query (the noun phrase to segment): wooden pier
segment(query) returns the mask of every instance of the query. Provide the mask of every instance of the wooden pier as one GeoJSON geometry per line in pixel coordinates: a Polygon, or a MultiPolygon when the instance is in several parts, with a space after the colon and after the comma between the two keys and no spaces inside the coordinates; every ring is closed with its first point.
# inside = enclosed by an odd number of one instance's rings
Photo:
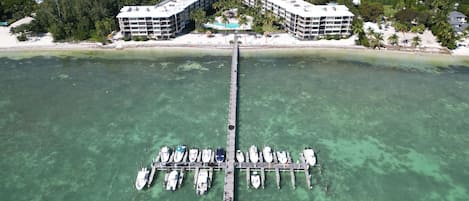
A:
{"type": "Polygon", "coordinates": [[[238,80],[238,56],[239,52],[238,39],[236,32],[234,38],[234,42],[232,56],[231,74],[230,79],[230,94],[229,103],[228,126],[228,131],[226,153],[226,159],[225,164],[226,166],[224,180],[224,188],[223,201],[234,201],[234,190],[235,158],[235,145],[237,122],[237,102],[238,80]]]}
{"type": "MultiPolygon", "coordinates": [[[[164,182],[164,186],[167,183],[169,170],[179,170],[180,176],[178,183],[179,188],[182,185],[185,171],[195,171],[194,180],[194,189],[197,185],[198,175],[199,171],[208,171],[209,177],[208,188],[211,187],[213,171],[224,171],[224,186],[223,201],[234,201],[235,183],[235,170],[246,171],[246,178],[247,188],[250,188],[251,180],[250,182],[251,171],[259,171],[261,175],[261,184],[263,189],[265,186],[265,172],[275,172],[277,188],[280,189],[280,172],[289,172],[291,178],[292,188],[295,189],[295,172],[304,171],[307,187],[311,189],[311,176],[309,172],[310,167],[300,155],[300,161],[294,163],[288,151],[287,154],[287,164],[280,163],[274,151],[273,154],[273,163],[266,163],[262,156],[262,152],[258,152],[260,161],[256,163],[249,162],[249,152],[245,152],[245,162],[239,163],[235,161],[236,149],[237,109],[238,74],[239,49],[237,36],[235,33],[232,57],[232,62],[230,74],[230,85],[229,108],[227,130],[227,141],[225,161],[220,163],[215,162],[215,154],[213,151],[211,161],[205,164],[201,160],[202,153],[200,151],[195,162],[187,162],[188,153],[185,153],[182,162],[173,162],[174,154],[170,155],[169,162],[159,162],[160,155],[158,155],[152,164],[152,172],[151,177],[155,175],[156,170],[166,171],[164,182]]],[[[153,178],[150,179],[150,186],[153,178]]]]}

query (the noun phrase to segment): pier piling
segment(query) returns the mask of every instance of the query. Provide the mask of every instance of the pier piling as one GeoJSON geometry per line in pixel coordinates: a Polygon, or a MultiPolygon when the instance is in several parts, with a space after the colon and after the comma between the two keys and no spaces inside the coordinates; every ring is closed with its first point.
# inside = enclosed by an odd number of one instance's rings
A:
{"type": "Polygon", "coordinates": [[[290,173],[292,186],[293,189],[296,189],[295,177],[294,170],[292,169],[290,169],[290,173]]]}
{"type": "Polygon", "coordinates": [[[262,188],[265,188],[265,175],[264,168],[261,168],[261,182],[262,188]]]}
{"type": "Polygon", "coordinates": [[[280,189],[280,178],[281,180],[279,168],[275,168],[276,178],[277,185],[277,189],[281,190],[280,189]]]}

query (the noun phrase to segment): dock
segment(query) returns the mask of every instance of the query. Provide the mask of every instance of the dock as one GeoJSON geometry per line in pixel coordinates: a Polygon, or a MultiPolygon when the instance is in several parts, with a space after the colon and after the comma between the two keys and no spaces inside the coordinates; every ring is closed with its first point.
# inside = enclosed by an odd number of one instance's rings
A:
{"type": "Polygon", "coordinates": [[[228,133],[227,140],[225,168],[224,185],[223,201],[234,201],[234,190],[235,158],[235,145],[237,122],[237,103],[238,81],[238,71],[239,51],[239,47],[237,34],[235,32],[234,38],[234,42],[232,56],[230,83],[229,111],[228,116],[228,133]]]}
{"type": "Polygon", "coordinates": [[[270,164],[263,159],[262,152],[259,152],[259,161],[255,163],[251,162],[249,158],[249,152],[245,152],[245,162],[238,163],[235,159],[236,153],[237,117],[238,83],[238,74],[239,48],[237,35],[235,34],[232,53],[232,61],[230,73],[230,82],[229,107],[227,127],[227,136],[225,162],[215,162],[215,153],[212,148],[212,152],[210,162],[205,163],[201,161],[202,153],[200,148],[195,162],[187,161],[188,155],[187,151],[180,162],[174,162],[175,153],[172,151],[168,162],[160,162],[160,153],[151,164],[152,169],[150,181],[148,187],[150,186],[156,171],[162,171],[166,172],[164,179],[164,186],[167,185],[169,172],[174,170],[179,171],[180,175],[177,182],[178,189],[182,186],[184,178],[185,171],[195,171],[194,180],[194,188],[197,188],[197,182],[200,171],[208,171],[208,188],[211,188],[214,171],[223,172],[224,176],[224,186],[223,201],[235,201],[235,191],[234,187],[235,183],[236,169],[246,172],[246,182],[248,190],[251,185],[251,172],[260,172],[262,188],[265,188],[266,173],[274,172],[276,177],[276,183],[277,189],[281,189],[281,172],[290,172],[292,187],[294,190],[296,186],[295,172],[304,172],[306,180],[307,187],[312,190],[311,181],[311,175],[309,172],[309,165],[300,153],[300,161],[294,163],[289,152],[287,152],[287,162],[284,164],[279,161],[276,152],[272,152],[273,161],[270,164]]]}

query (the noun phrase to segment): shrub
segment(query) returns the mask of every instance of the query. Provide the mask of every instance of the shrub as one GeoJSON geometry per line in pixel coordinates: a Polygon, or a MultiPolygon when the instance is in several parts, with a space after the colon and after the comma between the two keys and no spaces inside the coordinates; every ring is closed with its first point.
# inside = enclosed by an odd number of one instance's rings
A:
{"type": "Polygon", "coordinates": [[[21,33],[21,34],[17,36],[18,41],[27,41],[28,39],[25,33],[21,33]]]}

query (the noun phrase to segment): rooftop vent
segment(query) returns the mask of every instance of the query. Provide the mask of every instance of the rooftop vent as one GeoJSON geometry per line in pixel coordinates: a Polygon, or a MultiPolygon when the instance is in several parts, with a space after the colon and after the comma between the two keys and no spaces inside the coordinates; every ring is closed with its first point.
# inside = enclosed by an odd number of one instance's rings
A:
{"type": "Polygon", "coordinates": [[[140,8],[136,7],[136,11],[139,11],[139,9],[140,8]]]}
{"type": "Polygon", "coordinates": [[[149,12],[151,10],[148,8],[146,8],[147,12],[149,12]]]}
{"type": "Polygon", "coordinates": [[[132,10],[132,8],[130,6],[127,11],[127,12],[131,12],[132,10]]]}
{"type": "Polygon", "coordinates": [[[332,8],[335,12],[337,10],[336,7],[332,7],[332,8]]]}
{"type": "Polygon", "coordinates": [[[325,11],[327,11],[327,8],[325,7],[322,9],[325,11]]]}
{"type": "Polygon", "coordinates": [[[295,0],[291,0],[290,3],[296,3],[296,1],[295,0]]]}
{"type": "Polygon", "coordinates": [[[298,4],[294,4],[294,7],[300,7],[300,5],[298,4]]]}

